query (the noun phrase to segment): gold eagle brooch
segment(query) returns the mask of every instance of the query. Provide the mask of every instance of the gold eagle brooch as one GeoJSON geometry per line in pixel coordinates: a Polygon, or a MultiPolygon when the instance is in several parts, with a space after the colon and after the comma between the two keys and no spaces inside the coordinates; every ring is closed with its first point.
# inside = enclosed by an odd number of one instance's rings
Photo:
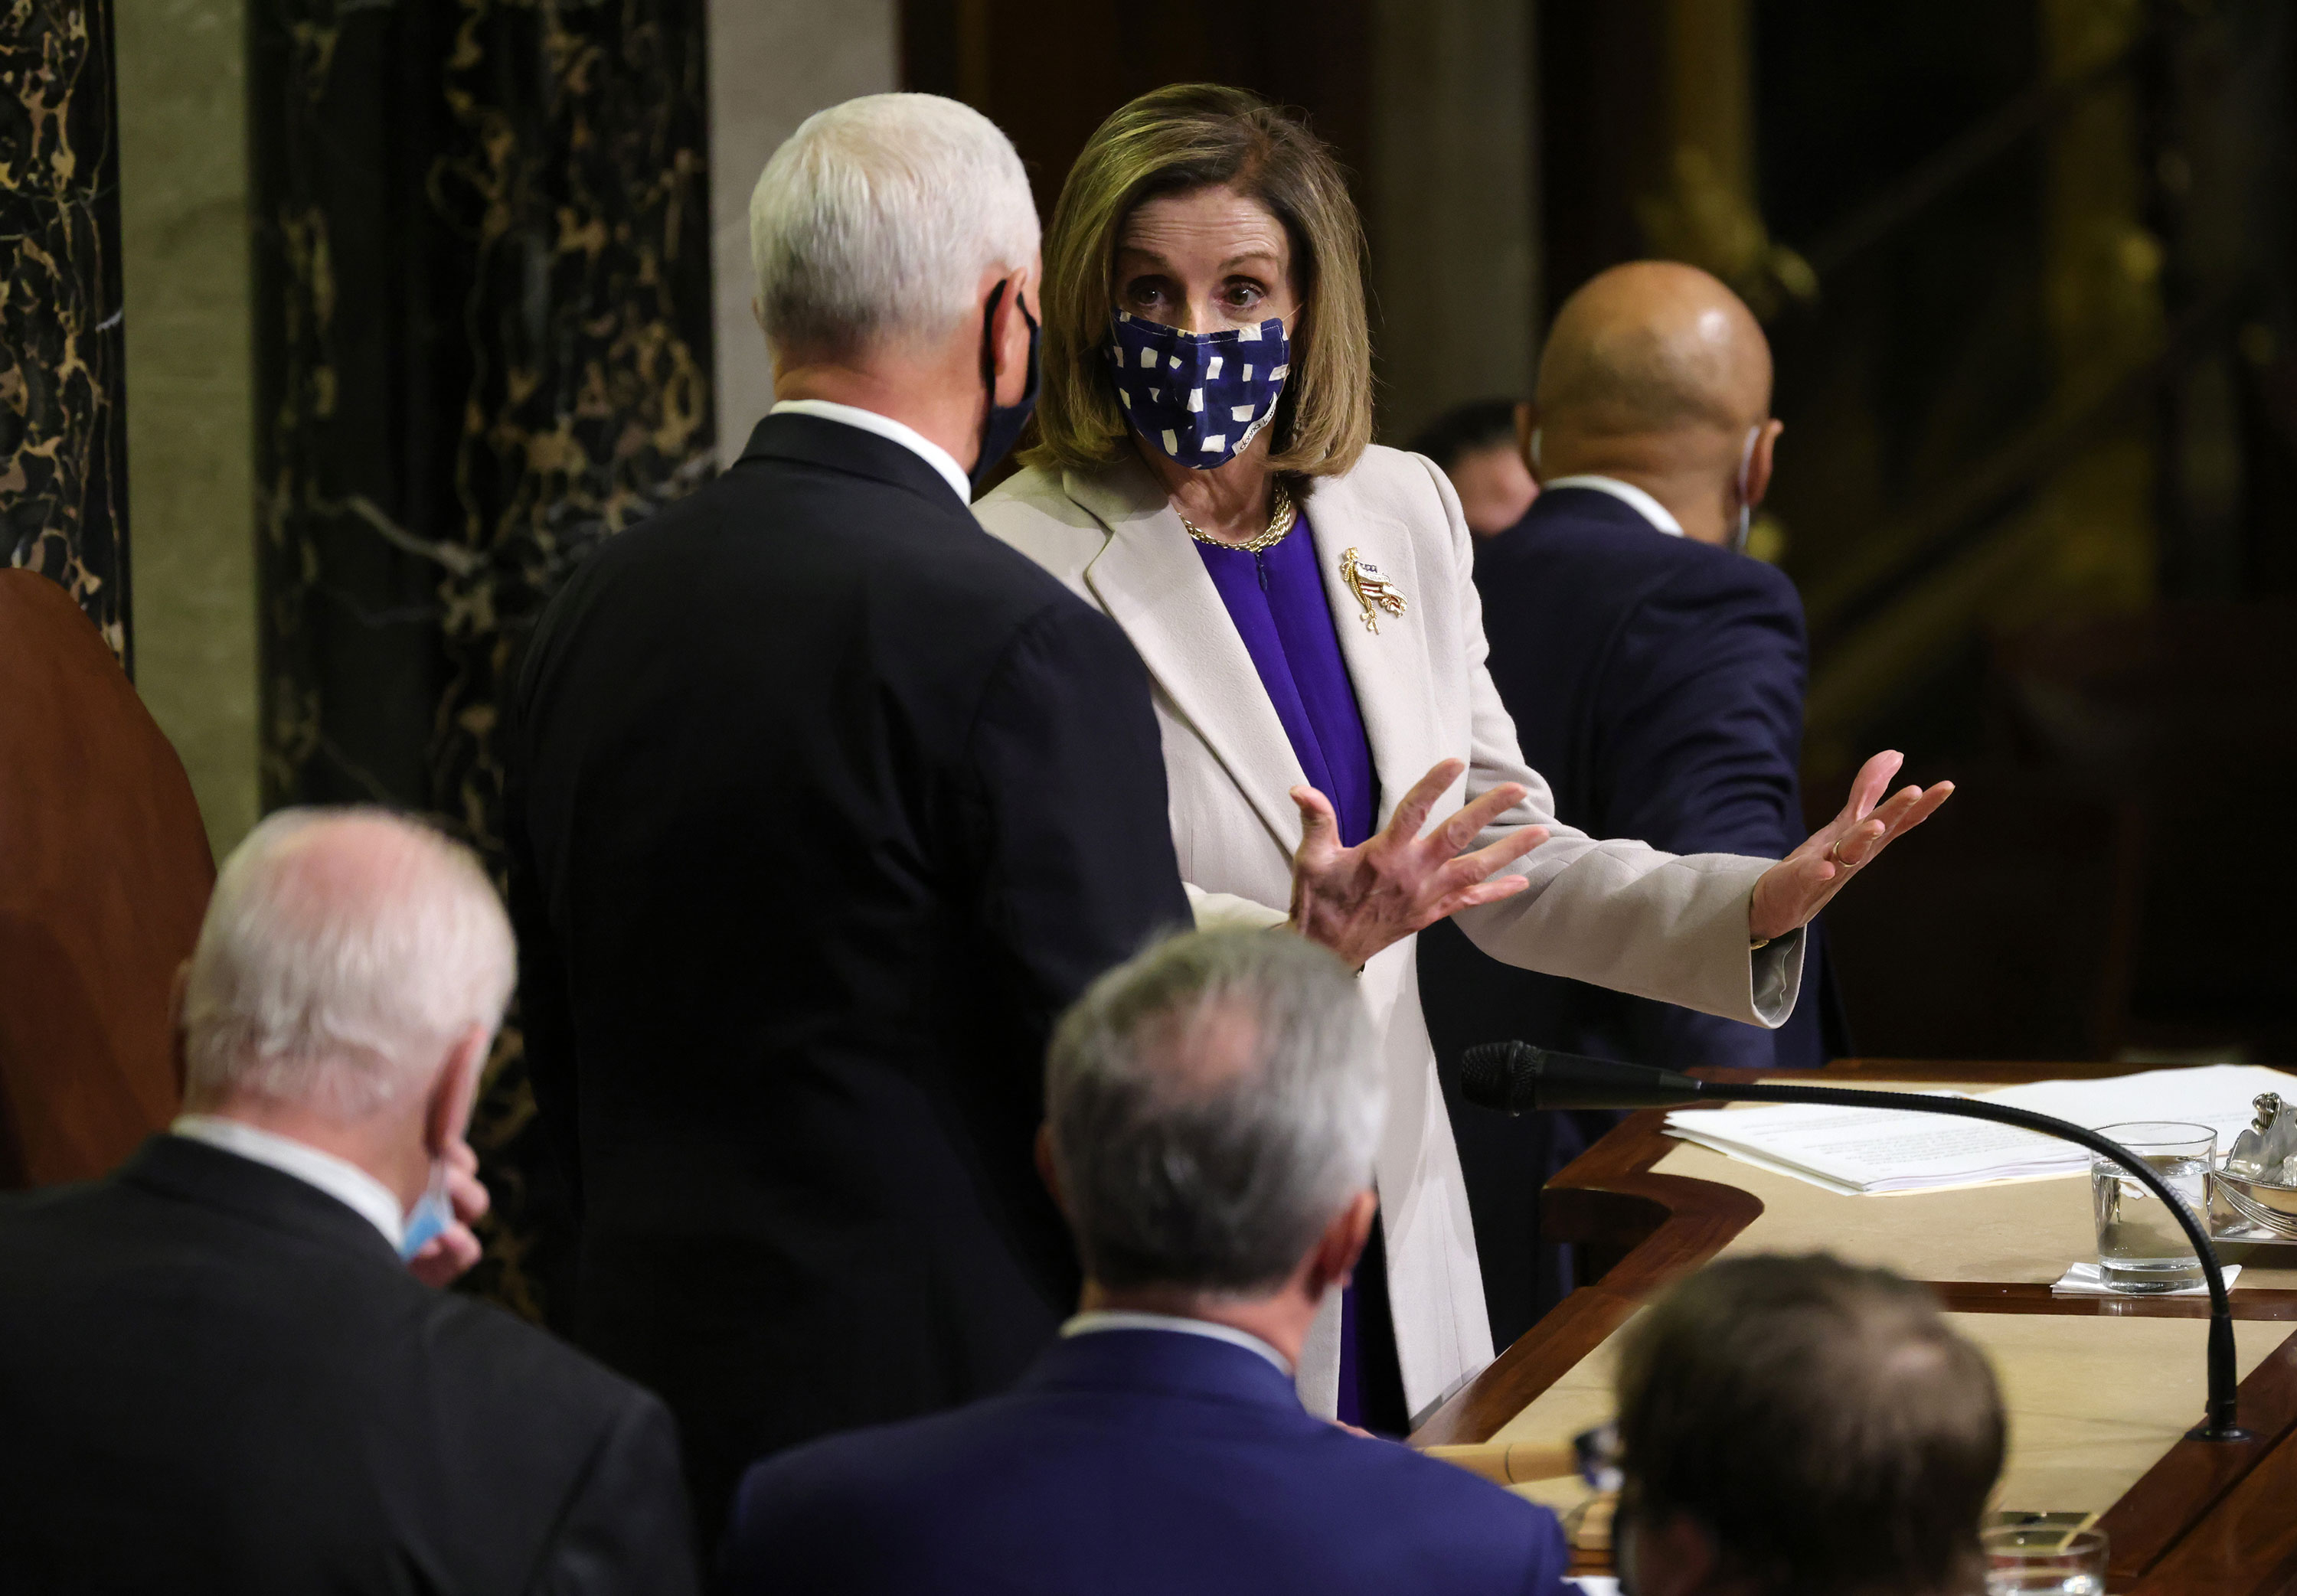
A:
{"type": "Polygon", "coordinates": [[[1384,610],[1392,615],[1401,616],[1406,613],[1407,602],[1401,591],[1381,575],[1377,565],[1359,558],[1358,550],[1352,546],[1340,556],[1341,579],[1363,609],[1361,618],[1367,629],[1377,635],[1379,629],[1378,611],[1384,610]]]}

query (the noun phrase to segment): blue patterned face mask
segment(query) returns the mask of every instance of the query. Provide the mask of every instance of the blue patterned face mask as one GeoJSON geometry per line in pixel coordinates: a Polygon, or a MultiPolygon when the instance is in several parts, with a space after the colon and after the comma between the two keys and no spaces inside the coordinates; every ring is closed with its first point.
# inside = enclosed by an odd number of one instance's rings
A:
{"type": "Polygon", "coordinates": [[[1288,374],[1288,341],[1280,318],[1225,332],[1192,334],[1117,311],[1112,322],[1110,350],[1116,390],[1132,427],[1174,461],[1197,470],[1216,467],[1241,452],[1272,418],[1288,374]]]}

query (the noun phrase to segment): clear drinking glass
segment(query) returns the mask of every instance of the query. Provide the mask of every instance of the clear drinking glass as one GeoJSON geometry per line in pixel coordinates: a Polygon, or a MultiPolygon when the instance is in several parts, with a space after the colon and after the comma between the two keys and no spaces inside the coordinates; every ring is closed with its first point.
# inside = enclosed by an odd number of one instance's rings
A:
{"type": "Polygon", "coordinates": [[[2095,1529],[2068,1530],[2062,1526],[2024,1525],[1993,1527],[1981,1531],[1981,1543],[1987,1561],[1986,1596],[2024,1596],[2028,1593],[2047,1592],[2054,1596],[2104,1596],[2108,1546],[2106,1536],[2095,1529]]]}
{"type": "MultiPolygon", "coordinates": [[[[2120,1294],[2158,1294],[2198,1286],[2204,1279],[2194,1246],[2173,1213],[2148,1189],[2114,1161],[2092,1155],[2094,1211],[2102,1278],[2106,1287],[2120,1294]]],[[[2098,1134],[2119,1143],[2149,1164],[2197,1218],[2206,1213],[2208,1177],[2214,1159],[2215,1131],[2205,1125],[2171,1122],[2135,1122],[2096,1127],[2098,1134]]]]}

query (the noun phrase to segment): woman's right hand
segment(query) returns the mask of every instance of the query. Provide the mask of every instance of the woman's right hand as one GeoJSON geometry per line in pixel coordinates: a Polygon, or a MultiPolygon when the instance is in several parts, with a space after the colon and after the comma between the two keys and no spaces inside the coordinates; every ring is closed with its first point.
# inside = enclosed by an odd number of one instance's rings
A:
{"type": "Polygon", "coordinates": [[[1523,876],[1492,875],[1549,838],[1545,827],[1527,827],[1471,853],[1461,851],[1497,817],[1525,799],[1527,789],[1519,784],[1501,784],[1480,795],[1422,836],[1433,804],[1465,769],[1462,761],[1440,761],[1412,788],[1382,831],[1354,848],[1340,847],[1337,819],[1328,798],[1310,786],[1296,786],[1289,794],[1301,811],[1305,832],[1295,861],[1289,926],[1358,969],[1386,947],[1461,909],[1509,898],[1528,884],[1523,876]]]}

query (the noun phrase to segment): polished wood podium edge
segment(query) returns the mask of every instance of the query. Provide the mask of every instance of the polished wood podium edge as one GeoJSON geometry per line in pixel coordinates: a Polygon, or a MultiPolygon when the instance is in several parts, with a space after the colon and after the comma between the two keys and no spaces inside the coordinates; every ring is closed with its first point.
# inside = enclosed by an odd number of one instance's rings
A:
{"type": "MultiPolygon", "coordinates": [[[[1577,1289],[1424,1420],[1409,1439],[1414,1446],[1482,1443],[1593,1353],[1657,1289],[1712,1258],[1764,1211],[1759,1198],[1733,1186],[1651,1172],[1679,1142],[1664,1133],[1665,1109],[1636,1112],[1551,1180],[1542,1197],[1542,1232],[1610,1261],[1598,1279],[1577,1289]]],[[[2180,1440],[2099,1520],[2112,1547],[2112,1587],[2146,1591],[2297,1591],[2297,1336],[2268,1357],[2240,1386],[2240,1419],[2255,1438],[2230,1444],[2180,1440]]],[[[2054,1297],[2046,1283],[1929,1281],[1948,1311],[2120,1317],[2207,1317],[2204,1300],[2054,1297]]],[[[2152,1065],[1856,1059],[1838,1061],[1816,1074],[1824,1080],[2001,1082],[2130,1074],[2152,1065]]],[[[2237,1319],[2297,1321],[2297,1290],[2235,1290],[2233,1309],[2237,1319]]],[[[1807,1074],[1700,1068],[1700,1077],[1737,1083],[1807,1074]]]]}

